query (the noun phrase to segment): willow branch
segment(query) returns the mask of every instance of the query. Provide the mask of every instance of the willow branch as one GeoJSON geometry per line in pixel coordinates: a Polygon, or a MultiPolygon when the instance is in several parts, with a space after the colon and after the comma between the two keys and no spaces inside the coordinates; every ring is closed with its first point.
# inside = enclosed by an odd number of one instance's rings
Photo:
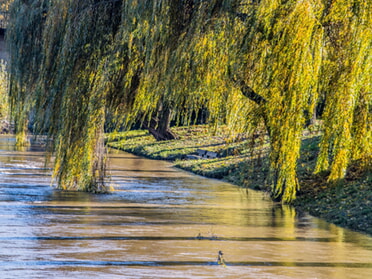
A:
{"type": "Polygon", "coordinates": [[[242,80],[236,80],[235,78],[231,78],[235,84],[235,85],[239,87],[243,95],[260,106],[261,108],[261,112],[260,112],[265,124],[267,131],[270,136],[271,133],[271,129],[269,123],[268,115],[267,115],[265,106],[268,102],[264,97],[258,94],[249,86],[242,80]]]}
{"type": "Polygon", "coordinates": [[[254,102],[259,105],[262,105],[267,103],[267,101],[265,98],[258,94],[249,86],[242,80],[236,81],[238,80],[233,79],[234,83],[239,87],[243,95],[254,102]]]}

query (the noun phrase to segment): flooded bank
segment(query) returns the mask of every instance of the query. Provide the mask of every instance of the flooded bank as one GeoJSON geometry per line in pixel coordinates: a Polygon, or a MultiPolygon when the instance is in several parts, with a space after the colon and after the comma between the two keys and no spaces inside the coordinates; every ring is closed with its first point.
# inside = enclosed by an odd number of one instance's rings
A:
{"type": "Polygon", "coordinates": [[[210,278],[369,278],[372,271],[372,237],[340,228],[308,215],[297,213],[293,208],[274,203],[262,193],[246,190],[224,182],[208,179],[175,169],[169,162],[149,160],[114,150],[110,155],[110,182],[116,189],[111,194],[103,195],[59,191],[50,186],[51,168],[44,163],[44,152],[40,146],[34,145],[27,150],[16,151],[13,138],[2,136],[0,140],[0,278],[210,278]],[[226,266],[217,264],[218,251],[222,251],[226,266]]]}

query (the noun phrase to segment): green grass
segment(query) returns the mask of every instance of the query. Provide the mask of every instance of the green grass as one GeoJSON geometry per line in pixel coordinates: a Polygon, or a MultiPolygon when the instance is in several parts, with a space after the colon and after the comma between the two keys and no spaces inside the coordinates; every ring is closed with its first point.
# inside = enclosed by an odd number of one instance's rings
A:
{"type": "Polygon", "coordinates": [[[314,177],[307,183],[303,181],[301,191],[293,204],[298,208],[315,216],[320,217],[339,226],[345,227],[372,235],[372,180],[371,173],[367,171],[362,172],[350,170],[345,180],[333,185],[327,184],[324,175],[319,175],[314,177]]]}
{"type": "MultiPolygon", "coordinates": [[[[107,145],[111,147],[149,158],[174,161],[175,166],[197,174],[212,178],[222,179],[237,185],[263,191],[270,191],[270,186],[268,181],[269,173],[269,163],[267,158],[269,147],[267,138],[257,138],[253,141],[249,138],[242,137],[239,141],[232,141],[230,137],[223,134],[223,128],[218,132],[211,132],[206,125],[174,128],[174,132],[179,136],[179,140],[157,142],[147,131],[131,131],[111,134],[107,136],[107,145]],[[186,155],[195,154],[197,149],[203,149],[216,152],[221,156],[215,159],[187,160],[186,155]]],[[[320,138],[319,133],[314,132],[306,134],[303,139],[300,158],[297,170],[301,187],[297,198],[293,204],[298,210],[306,211],[315,216],[320,217],[335,224],[372,235],[372,180],[370,172],[362,171],[356,167],[349,172],[346,179],[336,185],[326,184],[326,174],[314,175],[313,171],[315,166],[320,138]]]]}

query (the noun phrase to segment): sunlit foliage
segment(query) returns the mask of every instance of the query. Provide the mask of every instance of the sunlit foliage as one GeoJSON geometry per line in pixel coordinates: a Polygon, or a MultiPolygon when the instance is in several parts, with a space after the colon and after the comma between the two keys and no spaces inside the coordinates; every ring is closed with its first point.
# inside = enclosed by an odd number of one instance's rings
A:
{"type": "Polygon", "coordinates": [[[324,27],[326,35],[324,42],[325,46],[322,70],[321,90],[327,93],[327,105],[324,117],[325,128],[317,167],[316,171],[330,170],[329,180],[334,181],[344,177],[350,160],[361,160],[364,165],[370,164],[372,157],[372,142],[371,115],[372,91],[372,1],[342,1],[338,0],[330,2],[326,8],[328,12],[324,18],[324,27]]]}
{"type": "Polygon", "coordinates": [[[9,109],[8,94],[9,80],[9,76],[6,68],[7,64],[2,60],[0,60],[0,120],[5,119],[7,119],[9,115],[9,109]]]}
{"type": "Polygon", "coordinates": [[[371,155],[371,17],[372,4],[370,0],[301,0],[213,0],[209,1],[195,0],[172,1],[168,0],[100,0],[74,1],[40,0],[26,1],[16,0],[12,6],[12,18],[9,33],[9,42],[12,55],[11,101],[18,134],[24,133],[30,115],[34,115],[34,129],[39,133],[48,133],[53,140],[56,154],[55,174],[61,188],[95,191],[104,190],[104,163],[103,133],[105,123],[113,128],[127,126],[139,122],[152,128],[163,126],[163,130],[168,131],[170,119],[179,124],[191,124],[203,110],[211,127],[226,123],[232,140],[242,133],[248,133],[253,137],[266,132],[270,140],[271,182],[273,197],[286,202],[293,200],[299,187],[296,172],[302,134],[306,124],[316,116],[315,112],[319,106],[323,106],[324,135],[316,171],[330,171],[329,181],[342,179],[351,161],[358,160],[366,165],[371,155]]]}
{"type": "Polygon", "coordinates": [[[274,197],[282,197],[286,202],[294,199],[298,184],[296,174],[296,167],[299,154],[302,133],[305,122],[305,111],[313,111],[317,95],[317,85],[319,81],[319,73],[321,61],[321,48],[323,32],[319,22],[319,17],[321,5],[318,1],[290,1],[283,2],[263,0],[252,19],[255,25],[247,34],[247,38],[244,42],[246,48],[243,52],[241,61],[243,61],[242,73],[246,83],[250,85],[258,94],[265,98],[266,102],[263,108],[266,115],[266,122],[271,142],[271,162],[273,171],[274,197]]]}
{"type": "Polygon", "coordinates": [[[9,18],[8,19],[9,14],[9,10],[10,4],[11,4],[13,0],[0,0],[0,28],[6,28],[9,18]]]}

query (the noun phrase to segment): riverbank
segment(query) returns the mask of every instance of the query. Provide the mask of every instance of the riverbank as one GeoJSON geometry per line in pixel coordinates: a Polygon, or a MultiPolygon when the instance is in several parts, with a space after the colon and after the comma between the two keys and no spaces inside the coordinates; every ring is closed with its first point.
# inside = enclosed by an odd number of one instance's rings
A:
{"type": "MultiPolygon", "coordinates": [[[[269,146],[266,138],[258,136],[253,140],[242,137],[234,141],[225,135],[222,131],[212,132],[204,126],[192,126],[190,127],[181,127],[174,130],[179,137],[179,140],[157,142],[147,131],[133,131],[110,134],[107,139],[108,146],[153,159],[174,161],[176,167],[201,175],[212,178],[222,179],[242,187],[246,187],[262,191],[269,191],[270,187],[267,180],[269,172],[268,152],[269,146]],[[208,159],[187,159],[187,155],[196,154],[198,149],[212,151],[219,154],[218,158],[208,159]]],[[[320,137],[317,131],[308,132],[304,134],[300,160],[298,166],[298,174],[301,188],[293,205],[300,211],[305,211],[314,216],[322,218],[337,225],[372,235],[372,178],[370,173],[360,171],[358,168],[351,168],[345,180],[338,185],[328,186],[324,174],[316,175],[312,173],[315,165],[320,137]]]]}

